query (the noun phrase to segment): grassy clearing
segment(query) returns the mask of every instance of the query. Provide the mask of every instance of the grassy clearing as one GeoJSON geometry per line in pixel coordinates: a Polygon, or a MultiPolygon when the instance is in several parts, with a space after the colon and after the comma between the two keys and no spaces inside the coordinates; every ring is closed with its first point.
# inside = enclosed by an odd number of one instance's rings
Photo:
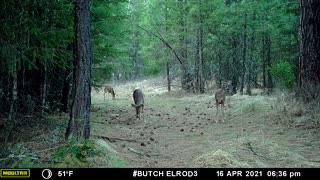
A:
{"type": "Polygon", "coordinates": [[[238,95],[228,96],[225,109],[225,122],[214,123],[215,117],[214,90],[206,94],[190,94],[177,89],[167,93],[163,79],[153,79],[146,81],[132,82],[125,84],[114,84],[116,99],[112,101],[112,96],[107,93],[104,101],[103,92],[92,91],[92,107],[91,114],[92,140],[93,144],[87,147],[94,149],[93,156],[86,156],[85,160],[79,160],[70,149],[82,149],[81,145],[67,145],[63,139],[68,118],[68,114],[57,114],[41,121],[34,120],[30,123],[34,127],[26,126],[18,129],[11,138],[9,144],[1,149],[0,166],[5,167],[114,167],[118,168],[129,167],[320,167],[319,141],[320,137],[319,130],[320,113],[315,103],[310,107],[296,100],[289,94],[276,93],[268,97],[258,90],[253,90],[254,96],[238,95]],[[133,102],[132,93],[137,86],[145,92],[145,109],[144,120],[135,120],[135,110],[130,106],[133,102]],[[61,147],[68,147],[59,156],[57,153],[61,147]],[[61,158],[59,163],[54,162],[55,155],[61,158]]]}

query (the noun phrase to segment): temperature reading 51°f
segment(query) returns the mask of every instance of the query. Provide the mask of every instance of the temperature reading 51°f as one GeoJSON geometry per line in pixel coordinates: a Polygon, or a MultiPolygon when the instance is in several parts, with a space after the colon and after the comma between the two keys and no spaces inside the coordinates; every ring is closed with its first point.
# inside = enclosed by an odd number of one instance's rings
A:
{"type": "Polygon", "coordinates": [[[73,173],[73,171],[58,171],[58,176],[61,177],[70,177],[73,173]]]}

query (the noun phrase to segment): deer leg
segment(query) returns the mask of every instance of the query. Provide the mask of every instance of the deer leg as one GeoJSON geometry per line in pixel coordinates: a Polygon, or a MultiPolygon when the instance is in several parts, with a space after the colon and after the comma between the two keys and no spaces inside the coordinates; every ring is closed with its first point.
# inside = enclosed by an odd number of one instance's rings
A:
{"type": "Polygon", "coordinates": [[[140,107],[136,107],[136,120],[140,119],[139,113],[139,109],[138,108],[140,107]]]}
{"type": "Polygon", "coordinates": [[[222,109],[222,121],[225,122],[224,119],[224,105],[223,103],[221,107],[222,109]]]}
{"type": "Polygon", "coordinates": [[[218,113],[219,107],[219,103],[216,103],[216,116],[215,121],[217,124],[218,120],[218,113]]]}
{"type": "Polygon", "coordinates": [[[144,123],[146,124],[144,116],[144,106],[142,106],[143,119],[144,123]]]}

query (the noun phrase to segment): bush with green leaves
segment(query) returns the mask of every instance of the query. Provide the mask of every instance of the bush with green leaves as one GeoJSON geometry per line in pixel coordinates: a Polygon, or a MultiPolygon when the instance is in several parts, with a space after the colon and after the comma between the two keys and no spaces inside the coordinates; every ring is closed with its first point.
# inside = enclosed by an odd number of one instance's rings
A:
{"type": "Polygon", "coordinates": [[[292,65],[290,63],[286,62],[281,62],[272,66],[272,74],[275,80],[277,85],[278,85],[282,88],[287,88],[289,89],[293,87],[295,80],[295,78],[292,65]]]}
{"type": "Polygon", "coordinates": [[[86,159],[90,157],[92,157],[97,154],[97,152],[94,147],[94,142],[91,140],[86,140],[78,142],[79,141],[71,140],[65,145],[60,146],[58,150],[53,154],[52,155],[54,164],[55,163],[62,163],[67,159],[69,158],[77,160],[80,162],[86,162],[86,159]]]}

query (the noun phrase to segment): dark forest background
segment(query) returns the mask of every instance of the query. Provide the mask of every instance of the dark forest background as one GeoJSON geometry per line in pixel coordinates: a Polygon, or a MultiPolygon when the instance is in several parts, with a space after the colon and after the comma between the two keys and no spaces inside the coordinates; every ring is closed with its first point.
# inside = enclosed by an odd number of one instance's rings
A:
{"type": "Polygon", "coordinates": [[[215,81],[219,84],[226,80],[232,81],[232,94],[237,93],[251,95],[251,88],[262,88],[267,95],[272,95],[275,88],[285,92],[295,92],[295,98],[306,104],[319,101],[320,63],[320,23],[319,10],[320,2],[316,0],[158,0],[97,0],[93,1],[79,0],[1,0],[0,5],[0,86],[0,143],[3,148],[15,141],[14,135],[19,127],[24,126],[35,128],[51,115],[60,112],[71,113],[66,138],[72,134],[76,137],[90,138],[89,113],[91,104],[90,97],[91,89],[98,89],[108,82],[121,82],[159,76],[167,77],[167,91],[171,91],[172,81],[179,81],[183,90],[190,93],[206,93],[211,82],[215,81]],[[76,101],[84,98],[84,102],[76,101]],[[78,128],[77,124],[85,129],[78,128]]]}

